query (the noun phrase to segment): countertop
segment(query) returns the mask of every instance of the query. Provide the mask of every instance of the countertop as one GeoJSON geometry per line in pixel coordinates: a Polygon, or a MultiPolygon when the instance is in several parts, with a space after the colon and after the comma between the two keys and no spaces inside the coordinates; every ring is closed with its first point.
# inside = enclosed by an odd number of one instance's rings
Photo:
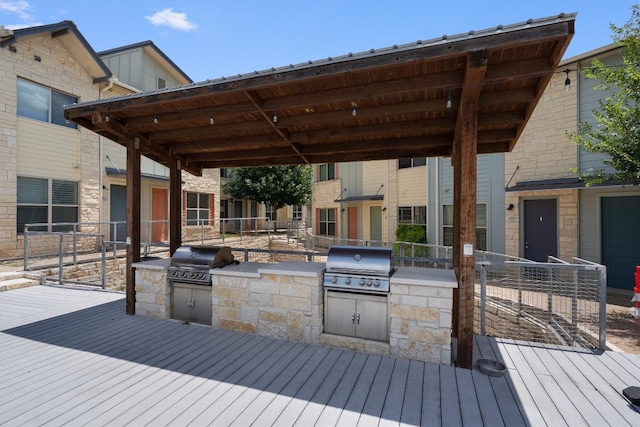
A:
{"type": "Polygon", "coordinates": [[[436,287],[457,288],[458,284],[455,274],[453,270],[427,268],[409,267],[399,267],[392,276],[390,280],[391,285],[396,284],[432,286],[436,287]]]}

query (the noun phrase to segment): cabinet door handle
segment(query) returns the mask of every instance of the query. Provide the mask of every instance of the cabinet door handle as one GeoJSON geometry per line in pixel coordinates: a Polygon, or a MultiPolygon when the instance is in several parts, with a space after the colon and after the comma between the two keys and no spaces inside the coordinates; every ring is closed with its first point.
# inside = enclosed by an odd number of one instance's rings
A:
{"type": "Polygon", "coordinates": [[[357,313],[353,312],[352,317],[352,323],[355,324],[355,320],[356,314],[357,313]]]}
{"type": "Polygon", "coordinates": [[[357,316],[357,323],[359,326],[360,320],[360,313],[358,313],[357,316]]]}

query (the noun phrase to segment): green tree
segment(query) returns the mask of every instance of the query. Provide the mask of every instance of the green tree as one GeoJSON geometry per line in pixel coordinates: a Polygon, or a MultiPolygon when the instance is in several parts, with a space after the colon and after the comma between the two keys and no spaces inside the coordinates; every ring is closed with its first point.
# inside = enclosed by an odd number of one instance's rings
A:
{"type": "Polygon", "coordinates": [[[618,67],[608,67],[596,59],[592,61],[591,67],[581,71],[588,79],[598,79],[602,82],[595,88],[607,90],[610,95],[600,100],[598,109],[593,111],[596,125],[583,122],[579,123],[577,134],[569,135],[573,142],[589,151],[607,154],[610,157],[604,160],[605,164],[612,167],[615,171],[611,173],[601,169],[582,176],[587,186],[614,180],[622,182],[631,182],[636,186],[640,181],[640,71],[638,67],[640,63],[640,10],[638,5],[633,5],[631,19],[622,27],[611,26],[613,42],[622,47],[623,65],[618,67]]]}
{"type": "Polygon", "coordinates": [[[246,199],[257,202],[270,204],[276,210],[288,205],[304,205],[310,200],[311,192],[312,168],[308,166],[298,165],[291,166],[281,166],[238,168],[232,170],[229,181],[222,185],[224,192],[237,199],[246,199]]]}

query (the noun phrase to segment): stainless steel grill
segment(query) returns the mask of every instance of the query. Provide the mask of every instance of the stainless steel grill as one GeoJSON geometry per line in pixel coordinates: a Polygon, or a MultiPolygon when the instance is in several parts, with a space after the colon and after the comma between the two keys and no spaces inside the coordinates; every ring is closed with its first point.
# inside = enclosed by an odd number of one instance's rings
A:
{"type": "Polygon", "coordinates": [[[180,246],[172,256],[167,276],[170,282],[175,283],[177,282],[208,286],[211,286],[211,275],[209,270],[215,268],[220,268],[233,263],[238,263],[234,259],[231,248],[222,246],[180,246]]]}
{"type": "Polygon", "coordinates": [[[356,292],[377,293],[388,293],[390,289],[390,278],[393,273],[393,257],[391,248],[347,246],[333,246],[328,253],[324,278],[324,287],[329,288],[356,292]]]}

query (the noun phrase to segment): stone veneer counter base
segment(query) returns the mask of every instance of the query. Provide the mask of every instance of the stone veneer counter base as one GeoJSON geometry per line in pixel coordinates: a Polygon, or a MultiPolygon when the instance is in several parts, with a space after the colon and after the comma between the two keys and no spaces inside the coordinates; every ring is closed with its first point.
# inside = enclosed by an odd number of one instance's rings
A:
{"type": "MultiPolygon", "coordinates": [[[[211,324],[215,327],[314,344],[353,349],[370,353],[383,354],[443,364],[451,364],[451,330],[453,289],[457,287],[454,271],[423,268],[399,267],[391,278],[391,289],[387,296],[389,331],[389,342],[370,341],[359,338],[323,333],[324,319],[324,290],[323,285],[324,263],[286,262],[274,264],[242,262],[238,264],[211,270],[212,278],[211,294],[212,314],[211,324]]],[[[136,278],[136,314],[149,317],[171,319],[171,287],[167,280],[168,259],[134,263],[136,278]]]]}

